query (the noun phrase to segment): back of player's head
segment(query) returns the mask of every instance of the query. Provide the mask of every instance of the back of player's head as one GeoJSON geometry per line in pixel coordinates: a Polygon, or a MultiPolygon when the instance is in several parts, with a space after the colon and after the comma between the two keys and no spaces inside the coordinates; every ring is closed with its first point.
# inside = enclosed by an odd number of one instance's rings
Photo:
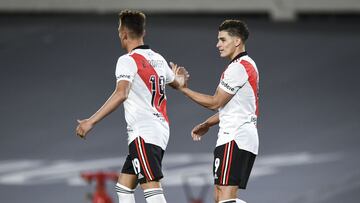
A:
{"type": "Polygon", "coordinates": [[[119,22],[123,28],[124,27],[127,28],[131,37],[134,38],[138,38],[143,36],[145,32],[145,29],[146,17],[144,13],[138,11],[124,10],[120,12],[119,17],[119,22]]]}
{"type": "Polygon", "coordinates": [[[248,38],[249,36],[249,31],[247,25],[242,21],[238,20],[234,20],[230,19],[231,20],[225,20],[224,23],[223,21],[219,27],[219,31],[226,31],[231,36],[236,36],[241,38],[244,43],[248,38]]]}

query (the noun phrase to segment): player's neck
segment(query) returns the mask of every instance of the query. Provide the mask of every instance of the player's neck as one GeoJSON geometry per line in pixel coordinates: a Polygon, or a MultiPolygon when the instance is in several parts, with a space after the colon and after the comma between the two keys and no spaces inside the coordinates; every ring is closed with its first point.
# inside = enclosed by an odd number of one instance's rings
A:
{"type": "Polygon", "coordinates": [[[242,46],[238,48],[234,51],[234,53],[229,56],[230,61],[232,61],[235,57],[239,55],[240,53],[245,52],[245,46],[242,46]]]}
{"type": "Polygon", "coordinates": [[[144,42],[142,38],[140,39],[135,39],[129,40],[127,45],[126,50],[128,53],[130,52],[135,48],[139,46],[144,45],[144,42]]]}

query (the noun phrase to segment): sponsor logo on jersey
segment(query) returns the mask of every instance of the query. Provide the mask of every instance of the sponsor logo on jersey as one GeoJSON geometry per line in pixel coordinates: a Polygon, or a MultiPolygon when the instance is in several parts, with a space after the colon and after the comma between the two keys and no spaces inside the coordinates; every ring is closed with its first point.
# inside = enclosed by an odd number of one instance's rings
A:
{"type": "Polygon", "coordinates": [[[118,76],[117,75],[117,79],[126,78],[126,79],[130,79],[132,77],[130,75],[126,75],[122,74],[118,76]]]}
{"type": "Polygon", "coordinates": [[[221,85],[222,85],[227,89],[231,91],[234,91],[236,89],[228,85],[228,83],[227,83],[222,80],[221,81],[221,85]]]}

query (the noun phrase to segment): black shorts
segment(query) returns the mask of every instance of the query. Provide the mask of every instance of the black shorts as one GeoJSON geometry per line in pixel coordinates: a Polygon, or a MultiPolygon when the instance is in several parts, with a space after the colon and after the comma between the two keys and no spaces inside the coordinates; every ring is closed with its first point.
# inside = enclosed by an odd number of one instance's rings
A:
{"type": "Polygon", "coordinates": [[[126,159],[121,172],[127,174],[132,174],[137,175],[139,184],[145,183],[151,181],[159,181],[163,176],[161,168],[162,168],[162,159],[164,154],[164,150],[160,147],[152,144],[146,143],[144,141],[141,137],[138,137],[132,141],[129,146],[129,154],[126,159]]]}
{"type": "Polygon", "coordinates": [[[215,148],[214,153],[213,172],[214,178],[214,182],[216,185],[227,186],[237,186],[242,189],[246,189],[246,186],[254,163],[256,155],[252,153],[238,148],[238,147],[234,140],[230,142],[219,146],[215,148]]]}

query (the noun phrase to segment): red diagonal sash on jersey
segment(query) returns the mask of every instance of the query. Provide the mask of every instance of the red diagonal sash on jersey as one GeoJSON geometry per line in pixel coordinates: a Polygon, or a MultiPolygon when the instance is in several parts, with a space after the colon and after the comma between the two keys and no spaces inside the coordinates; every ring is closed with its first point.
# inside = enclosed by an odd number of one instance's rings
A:
{"type": "Polygon", "coordinates": [[[137,66],[138,72],[137,72],[140,77],[143,81],[150,92],[152,94],[153,94],[152,87],[152,83],[149,81],[154,77],[156,78],[153,78],[156,84],[156,89],[153,103],[158,112],[162,114],[166,121],[169,122],[166,109],[166,100],[165,95],[161,95],[160,92],[161,92],[159,82],[160,82],[159,77],[154,68],[148,61],[145,57],[139,54],[135,53],[134,53],[130,55],[135,61],[137,66]]]}
{"type": "Polygon", "coordinates": [[[258,116],[259,111],[258,110],[258,75],[257,71],[255,69],[251,63],[245,60],[241,60],[240,62],[245,68],[248,75],[248,80],[253,90],[255,96],[256,102],[256,115],[258,116]]]}

